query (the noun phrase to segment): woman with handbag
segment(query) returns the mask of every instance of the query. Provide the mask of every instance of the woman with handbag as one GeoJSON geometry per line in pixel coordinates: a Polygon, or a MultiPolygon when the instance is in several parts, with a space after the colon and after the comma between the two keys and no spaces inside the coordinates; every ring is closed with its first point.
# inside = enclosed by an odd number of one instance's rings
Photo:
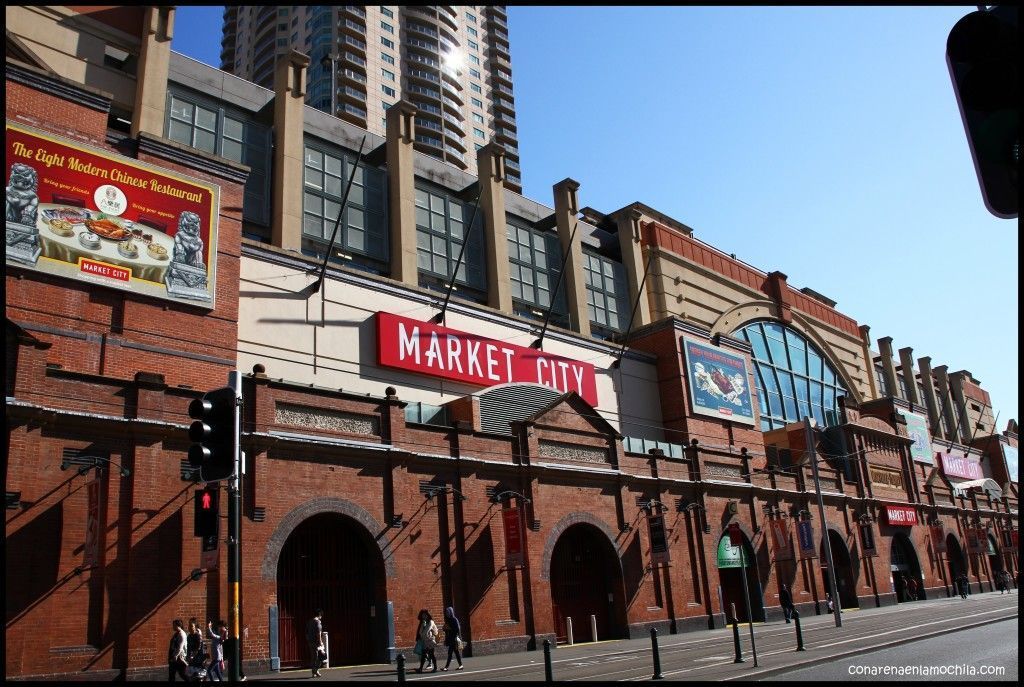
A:
{"type": "Polygon", "coordinates": [[[433,667],[432,672],[437,672],[437,663],[435,653],[435,648],[437,644],[439,632],[437,625],[433,620],[430,614],[426,609],[422,609],[418,615],[419,624],[418,627],[418,645],[422,644],[422,649],[420,665],[416,672],[422,673],[425,663],[429,660],[433,667]]]}
{"type": "Polygon", "coordinates": [[[448,648],[448,653],[446,665],[441,671],[448,671],[454,653],[458,663],[457,671],[464,668],[462,660],[462,650],[461,627],[459,621],[455,615],[453,607],[447,607],[444,612],[444,622],[445,644],[448,648]]]}

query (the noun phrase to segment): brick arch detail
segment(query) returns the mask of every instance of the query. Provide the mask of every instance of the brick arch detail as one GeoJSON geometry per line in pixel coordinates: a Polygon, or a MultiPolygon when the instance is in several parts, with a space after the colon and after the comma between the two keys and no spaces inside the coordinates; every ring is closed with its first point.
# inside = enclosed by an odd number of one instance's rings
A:
{"type": "Polygon", "coordinates": [[[333,513],[346,516],[354,520],[365,529],[368,536],[377,546],[382,556],[386,578],[392,578],[396,576],[395,564],[390,544],[386,537],[385,527],[363,508],[347,500],[333,497],[322,497],[311,500],[295,508],[283,517],[268,542],[261,567],[261,579],[271,582],[276,581],[277,572],[280,555],[288,538],[299,525],[311,517],[324,513],[333,513]]]}
{"type": "Polygon", "coordinates": [[[563,533],[572,526],[579,524],[586,524],[596,528],[606,536],[609,544],[614,552],[620,576],[622,575],[622,562],[618,552],[618,548],[615,542],[616,536],[612,529],[602,520],[589,513],[581,512],[574,512],[563,517],[552,529],[548,534],[541,562],[540,580],[550,582],[550,574],[551,560],[555,546],[563,533]]]}

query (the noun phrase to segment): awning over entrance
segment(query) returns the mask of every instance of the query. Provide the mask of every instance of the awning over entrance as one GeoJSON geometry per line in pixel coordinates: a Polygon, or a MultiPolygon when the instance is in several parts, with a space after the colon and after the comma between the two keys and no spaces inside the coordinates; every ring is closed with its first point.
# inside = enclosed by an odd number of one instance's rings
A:
{"type": "Polygon", "coordinates": [[[953,484],[953,491],[955,496],[959,492],[963,493],[974,487],[978,487],[995,498],[1002,498],[1002,491],[995,480],[988,478],[982,479],[972,480],[953,484]]]}

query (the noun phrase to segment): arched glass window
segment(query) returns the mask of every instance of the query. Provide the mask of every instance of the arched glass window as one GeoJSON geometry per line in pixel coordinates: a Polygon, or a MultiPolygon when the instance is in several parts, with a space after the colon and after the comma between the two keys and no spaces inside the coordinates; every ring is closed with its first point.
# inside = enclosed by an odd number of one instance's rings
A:
{"type": "Polygon", "coordinates": [[[810,342],[794,330],[772,321],[757,321],[749,324],[734,332],[734,336],[751,343],[760,409],[762,431],[780,428],[786,424],[798,421],[809,414],[821,426],[837,425],[838,411],[837,398],[848,393],[839,377],[820,351],[810,342]]]}

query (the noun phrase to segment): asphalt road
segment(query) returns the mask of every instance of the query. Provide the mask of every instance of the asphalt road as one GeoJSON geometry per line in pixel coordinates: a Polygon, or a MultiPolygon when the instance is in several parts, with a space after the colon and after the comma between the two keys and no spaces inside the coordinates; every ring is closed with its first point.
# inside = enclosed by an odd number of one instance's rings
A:
{"type": "MultiPolygon", "coordinates": [[[[754,664],[748,626],[739,626],[744,663],[736,663],[732,629],[659,636],[661,670],[665,680],[757,680],[811,666],[835,666],[849,657],[938,635],[944,663],[974,661],[978,652],[962,648],[964,638],[976,636],[977,628],[995,624],[1015,630],[1011,640],[990,641],[989,646],[1015,646],[1019,595],[985,594],[934,600],[876,609],[845,611],[842,628],[835,628],[833,616],[811,616],[801,620],[806,651],[796,652],[795,626],[781,621],[754,625],[758,665],[754,664]]],[[[562,646],[552,650],[552,670],[555,681],[631,681],[650,680],[654,674],[650,638],[562,646]]],[[[544,681],[543,652],[539,651],[466,658],[466,670],[418,674],[410,669],[405,677],[407,682],[456,681],[544,681]]],[[[319,681],[396,681],[395,665],[384,664],[325,669],[319,681]]],[[[310,680],[308,669],[261,676],[250,675],[250,679],[310,680]]],[[[851,676],[844,674],[819,679],[850,680],[851,676]]]]}
{"type": "Polygon", "coordinates": [[[969,630],[911,642],[887,649],[869,652],[814,667],[780,673],[765,679],[777,681],[821,680],[828,681],[1018,681],[1018,621],[1014,619],[973,628],[969,630]]]}

